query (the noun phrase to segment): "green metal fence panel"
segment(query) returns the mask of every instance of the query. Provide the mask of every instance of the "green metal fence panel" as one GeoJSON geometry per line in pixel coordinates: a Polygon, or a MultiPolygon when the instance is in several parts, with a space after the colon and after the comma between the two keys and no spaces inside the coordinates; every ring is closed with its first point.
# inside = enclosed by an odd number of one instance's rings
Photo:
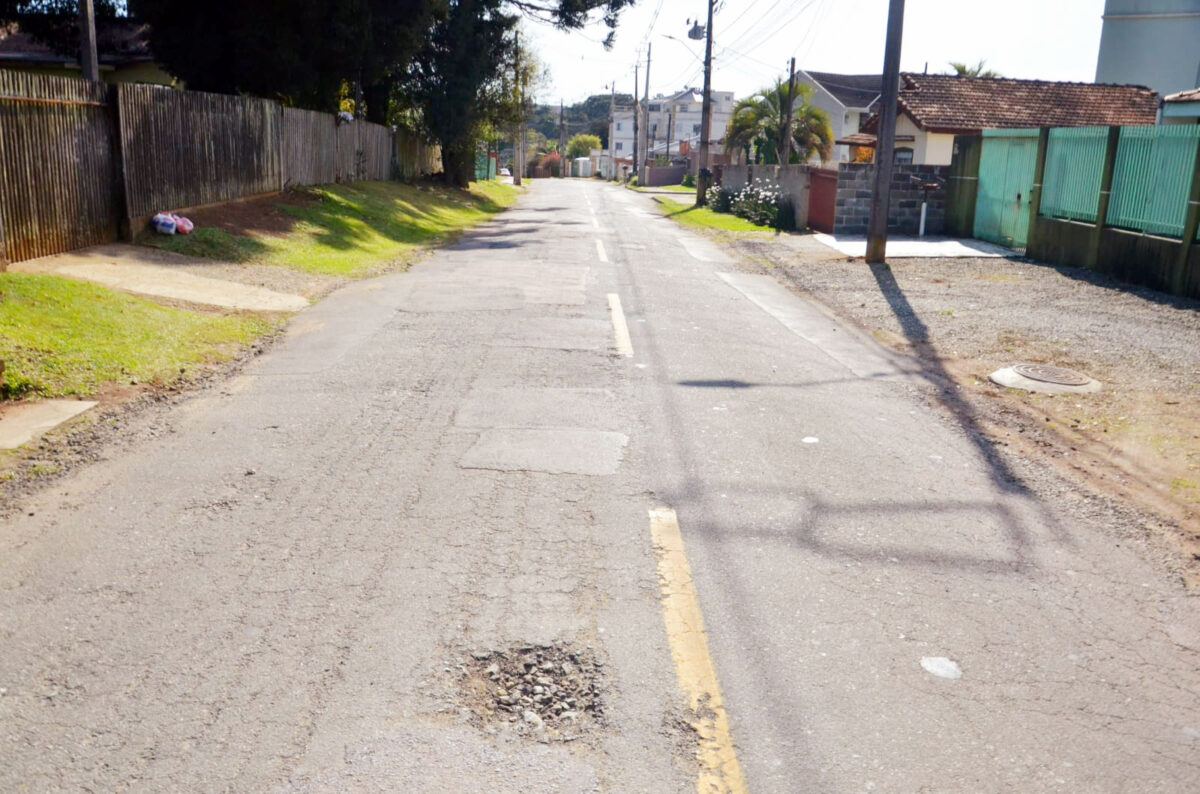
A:
{"type": "Polygon", "coordinates": [[[1170,237],[1182,237],[1200,132],[1200,125],[1167,125],[1150,127],[1122,127],[1114,172],[1112,192],[1106,225],[1170,237]]]}
{"type": "Polygon", "coordinates": [[[1029,222],[1030,196],[1032,192],[1037,155],[1039,130],[1035,129],[984,130],[981,156],[973,236],[1013,248],[1025,248],[1029,222]]]}
{"type": "Polygon", "coordinates": [[[1104,166],[1108,127],[1083,127],[1079,128],[1053,128],[1049,132],[1040,212],[1040,216],[1095,222],[1101,182],[1104,166]]]}

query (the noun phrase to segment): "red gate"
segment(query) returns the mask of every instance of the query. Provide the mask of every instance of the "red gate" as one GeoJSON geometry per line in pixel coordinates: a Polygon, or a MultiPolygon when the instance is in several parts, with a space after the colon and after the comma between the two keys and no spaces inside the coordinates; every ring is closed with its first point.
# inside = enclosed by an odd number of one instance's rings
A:
{"type": "Polygon", "coordinates": [[[811,228],[817,231],[832,233],[834,228],[837,195],[838,169],[814,169],[811,173],[811,179],[809,213],[808,223],[811,228]]]}

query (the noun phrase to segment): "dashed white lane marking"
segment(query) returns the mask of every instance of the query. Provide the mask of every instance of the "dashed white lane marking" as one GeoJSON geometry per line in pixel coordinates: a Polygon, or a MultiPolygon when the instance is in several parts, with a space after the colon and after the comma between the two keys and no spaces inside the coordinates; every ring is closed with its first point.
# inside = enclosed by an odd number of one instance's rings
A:
{"type": "Polygon", "coordinates": [[[620,300],[619,295],[610,292],[607,296],[610,308],[615,337],[616,350],[620,356],[632,357],[634,353],[627,323],[620,300]]]}
{"type": "Polygon", "coordinates": [[[597,253],[599,260],[604,263],[610,262],[609,261],[607,254],[602,241],[598,239],[594,242],[596,243],[597,253]]]}

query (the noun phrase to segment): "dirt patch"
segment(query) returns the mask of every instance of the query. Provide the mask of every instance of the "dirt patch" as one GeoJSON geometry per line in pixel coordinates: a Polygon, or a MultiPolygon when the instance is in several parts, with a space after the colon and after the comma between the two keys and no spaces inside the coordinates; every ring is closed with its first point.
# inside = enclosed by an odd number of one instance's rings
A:
{"type": "Polygon", "coordinates": [[[589,730],[604,724],[604,709],[602,695],[602,663],[590,646],[580,649],[564,644],[542,646],[521,646],[507,650],[476,652],[459,665],[458,693],[463,706],[481,723],[502,725],[522,735],[538,740],[567,742],[580,738],[589,730]]]}
{"type": "Polygon", "coordinates": [[[1194,592],[1200,592],[1200,402],[1200,302],[1175,298],[1081,269],[1047,266],[1018,257],[1003,259],[901,259],[877,268],[838,254],[805,234],[767,240],[727,239],[742,256],[745,268],[770,273],[797,292],[816,299],[887,346],[918,359],[934,401],[948,410],[958,423],[984,436],[1005,454],[1038,461],[1084,490],[1149,512],[1129,534],[1156,534],[1174,549],[1173,565],[1194,592]],[[988,382],[990,372],[1021,361],[1048,364],[1085,372],[1103,383],[1103,390],[1095,394],[1042,395],[1007,389],[988,382]]]}
{"type": "Polygon", "coordinates": [[[286,190],[282,192],[262,197],[210,206],[183,213],[199,228],[216,228],[233,235],[257,234],[274,235],[284,235],[292,231],[300,220],[286,211],[287,207],[302,208],[318,203],[321,199],[312,193],[296,190],[286,190]]]}

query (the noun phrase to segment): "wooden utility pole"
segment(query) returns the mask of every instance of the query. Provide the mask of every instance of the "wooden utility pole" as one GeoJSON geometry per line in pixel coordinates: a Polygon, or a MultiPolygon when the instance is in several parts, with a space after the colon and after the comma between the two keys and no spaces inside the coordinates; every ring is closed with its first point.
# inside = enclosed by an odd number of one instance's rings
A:
{"type": "Polygon", "coordinates": [[[93,0],[79,0],[80,55],[80,61],[84,80],[95,81],[100,81],[93,0]]]}
{"type": "Polygon", "coordinates": [[[632,176],[638,176],[638,157],[639,123],[640,109],[639,90],[638,86],[639,80],[639,65],[635,61],[635,82],[633,96],[634,100],[633,115],[633,141],[632,164],[632,176]]]}
{"type": "Polygon", "coordinates": [[[560,97],[559,147],[561,155],[560,168],[560,178],[565,178],[568,174],[569,166],[567,162],[566,139],[564,115],[564,106],[563,101],[560,97]]]}
{"type": "Polygon", "coordinates": [[[616,180],[615,151],[615,79],[610,85],[610,107],[609,126],[608,147],[610,162],[610,179],[616,180]]]}
{"type": "Polygon", "coordinates": [[[513,141],[514,151],[513,183],[516,187],[521,185],[523,172],[525,165],[523,141],[525,128],[524,107],[522,88],[522,75],[520,65],[520,55],[519,30],[515,34],[515,80],[516,86],[518,127],[513,141]]]}
{"type": "Polygon", "coordinates": [[[886,256],[887,227],[890,203],[890,188],[893,169],[894,143],[899,82],[899,63],[901,51],[904,7],[904,0],[890,0],[887,28],[880,113],[877,141],[874,184],[869,217],[866,262],[870,264],[883,264],[886,256]]]}
{"type": "Polygon", "coordinates": [[[646,133],[647,145],[645,151],[645,159],[648,165],[652,160],[653,156],[653,128],[650,122],[649,95],[651,55],[652,43],[647,43],[647,49],[646,70],[644,96],[644,102],[647,109],[646,128],[646,133]]]}
{"type": "Polygon", "coordinates": [[[696,206],[706,205],[706,195],[711,179],[711,173],[709,169],[709,140],[711,128],[711,82],[714,0],[708,0],[706,36],[706,49],[704,65],[704,80],[699,161],[699,172],[697,182],[696,206]]]}
{"type": "Polygon", "coordinates": [[[789,164],[792,147],[793,132],[792,128],[793,120],[795,81],[795,58],[791,57],[790,64],[788,91],[788,102],[786,112],[786,119],[783,131],[780,166],[785,166],[789,164]]]}

